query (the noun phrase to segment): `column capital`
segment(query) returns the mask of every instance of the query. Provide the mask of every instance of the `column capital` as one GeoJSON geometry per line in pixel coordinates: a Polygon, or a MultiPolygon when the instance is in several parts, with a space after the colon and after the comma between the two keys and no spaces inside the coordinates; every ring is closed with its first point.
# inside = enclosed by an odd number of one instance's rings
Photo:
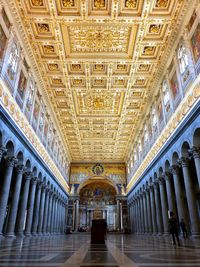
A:
{"type": "Polygon", "coordinates": [[[27,180],[31,180],[32,178],[32,172],[30,171],[25,171],[24,174],[25,179],[27,180]]]}
{"type": "Polygon", "coordinates": [[[20,164],[18,165],[16,165],[16,170],[18,174],[22,174],[23,173],[25,168],[24,165],[20,164]]]}
{"type": "Polygon", "coordinates": [[[15,167],[13,166],[17,163],[17,159],[13,156],[11,157],[5,157],[6,161],[7,168],[8,167],[15,167]]]}
{"type": "Polygon", "coordinates": [[[188,167],[189,165],[189,159],[185,157],[181,157],[178,161],[179,164],[183,167],[188,167]]]}
{"type": "Polygon", "coordinates": [[[195,158],[200,158],[200,148],[193,146],[190,150],[189,148],[189,153],[195,158]]]}
{"type": "Polygon", "coordinates": [[[43,182],[39,179],[37,179],[37,186],[40,190],[42,188],[43,184],[43,182]]]}
{"type": "Polygon", "coordinates": [[[171,176],[170,172],[167,172],[167,171],[163,173],[163,177],[166,181],[170,181],[171,180],[171,176]]]}
{"type": "Polygon", "coordinates": [[[38,180],[36,176],[35,176],[31,178],[31,183],[32,185],[36,185],[37,184],[37,180],[38,180]]]}
{"type": "Polygon", "coordinates": [[[171,173],[177,175],[179,174],[179,166],[177,165],[172,165],[169,170],[170,170],[171,173]]]}
{"type": "Polygon", "coordinates": [[[166,180],[162,177],[164,176],[160,176],[158,179],[158,183],[161,185],[163,185],[165,181],[166,180]]]}
{"type": "Polygon", "coordinates": [[[154,189],[158,189],[159,185],[158,180],[157,180],[155,181],[154,181],[153,185],[154,189]]]}

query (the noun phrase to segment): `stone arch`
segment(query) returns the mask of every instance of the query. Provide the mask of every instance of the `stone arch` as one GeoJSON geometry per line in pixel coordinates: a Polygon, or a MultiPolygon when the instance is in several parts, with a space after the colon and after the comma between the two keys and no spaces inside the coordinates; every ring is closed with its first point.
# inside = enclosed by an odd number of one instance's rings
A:
{"type": "Polygon", "coordinates": [[[165,163],[165,171],[168,172],[169,172],[170,164],[169,160],[166,160],[165,163]]]}
{"type": "Polygon", "coordinates": [[[28,172],[29,171],[31,170],[31,163],[29,159],[28,159],[25,164],[25,166],[28,172]]]}
{"type": "Polygon", "coordinates": [[[16,157],[18,161],[17,163],[18,165],[22,165],[24,163],[24,159],[23,152],[21,151],[19,151],[16,157]]]}
{"type": "Polygon", "coordinates": [[[159,167],[158,174],[159,172],[159,176],[160,178],[163,174],[163,168],[161,167],[159,167]]]}
{"type": "Polygon", "coordinates": [[[6,144],[7,154],[7,156],[11,157],[14,156],[14,145],[12,141],[8,141],[6,144]]]}
{"type": "Polygon", "coordinates": [[[188,142],[186,141],[184,141],[181,147],[181,155],[184,157],[188,157],[189,155],[189,151],[188,151],[190,148],[190,146],[188,142]]]}
{"type": "Polygon", "coordinates": [[[195,131],[193,135],[193,143],[192,141],[193,145],[193,146],[198,147],[200,147],[200,128],[196,128],[198,129],[195,129],[195,131]]]}
{"type": "Polygon", "coordinates": [[[37,167],[35,165],[33,168],[32,174],[33,172],[33,177],[36,177],[37,175],[37,167]]]}
{"type": "Polygon", "coordinates": [[[38,175],[39,180],[43,181],[42,180],[42,173],[40,171],[38,175]]]}
{"type": "Polygon", "coordinates": [[[172,156],[172,165],[176,165],[179,158],[179,156],[177,152],[175,151],[172,156]]]}

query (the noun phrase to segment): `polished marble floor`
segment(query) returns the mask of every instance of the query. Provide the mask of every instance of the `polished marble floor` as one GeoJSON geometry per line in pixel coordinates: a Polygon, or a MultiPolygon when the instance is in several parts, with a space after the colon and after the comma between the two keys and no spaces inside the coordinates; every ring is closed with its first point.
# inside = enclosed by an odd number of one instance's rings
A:
{"type": "Polygon", "coordinates": [[[200,267],[200,243],[199,239],[193,240],[181,240],[181,247],[176,247],[172,246],[171,240],[168,238],[150,236],[146,237],[142,235],[140,236],[113,234],[108,235],[107,240],[105,245],[90,245],[90,234],[72,234],[70,235],[51,236],[41,237],[17,238],[0,238],[0,266],[13,267],[94,267],[92,266],[101,267],[105,266],[114,267],[189,267],[196,266],[200,267]]]}

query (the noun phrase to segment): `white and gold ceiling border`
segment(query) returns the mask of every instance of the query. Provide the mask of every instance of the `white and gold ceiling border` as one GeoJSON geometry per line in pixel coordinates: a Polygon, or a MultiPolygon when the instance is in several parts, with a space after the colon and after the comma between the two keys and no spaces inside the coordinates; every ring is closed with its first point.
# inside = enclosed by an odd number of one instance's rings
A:
{"type": "Polygon", "coordinates": [[[20,109],[15,100],[11,94],[5,83],[0,78],[0,103],[10,116],[19,128],[20,130],[29,141],[31,143],[35,150],[38,154],[44,161],[53,174],[57,180],[62,186],[66,191],[68,194],[69,192],[69,187],[65,179],[44,147],[39,138],[36,134],[32,128],[23,112],[20,109]]]}

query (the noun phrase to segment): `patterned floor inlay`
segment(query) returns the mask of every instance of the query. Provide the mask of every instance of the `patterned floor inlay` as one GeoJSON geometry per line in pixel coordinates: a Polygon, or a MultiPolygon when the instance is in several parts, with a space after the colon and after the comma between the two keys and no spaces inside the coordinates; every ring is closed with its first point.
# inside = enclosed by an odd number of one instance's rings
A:
{"type": "Polygon", "coordinates": [[[181,240],[181,247],[173,247],[170,238],[166,238],[151,236],[138,236],[114,234],[108,235],[108,239],[105,244],[90,244],[90,234],[74,234],[70,235],[40,237],[20,238],[5,238],[0,240],[0,267],[107,267],[191,267],[200,267],[200,240],[194,239],[181,240]]]}

